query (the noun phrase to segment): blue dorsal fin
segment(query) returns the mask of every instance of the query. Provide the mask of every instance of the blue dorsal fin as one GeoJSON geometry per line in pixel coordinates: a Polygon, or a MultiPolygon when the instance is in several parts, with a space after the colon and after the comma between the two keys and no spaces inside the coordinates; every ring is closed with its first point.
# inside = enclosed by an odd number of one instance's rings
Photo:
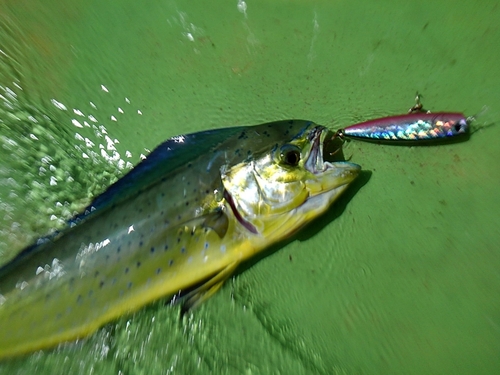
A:
{"type": "Polygon", "coordinates": [[[69,220],[69,224],[75,223],[85,218],[90,214],[97,211],[102,211],[136,195],[153,185],[161,181],[171,172],[180,167],[185,165],[204,154],[209,152],[217,147],[218,145],[247,127],[243,126],[239,127],[225,128],[205,131],[172,137],[160,145],[149,154],[146,159],[139,163],[128,173],[109,187],[92,201],[82,213],[69,220]]]}
{"type": "Polygon", "coordinates": [[[44,245],[54,240],[65,233],[78,223],[99,212],[104,211],[117,204],[139,194],[143,191],[164,179],[171,172],[214,150],[231,137],[247,128],[246,126],[216,129],[172,137],[160,145],[149,154],[146,159],[139,163],[129,172],[109,187],[101,194],[95,198],[89,206],[81,213],[68,220],[66,227],[39,238],[36,242],[25,248],[12,259],[0,267],[0,277],[12,269],[25,258],[40,251],[44,245]]]}

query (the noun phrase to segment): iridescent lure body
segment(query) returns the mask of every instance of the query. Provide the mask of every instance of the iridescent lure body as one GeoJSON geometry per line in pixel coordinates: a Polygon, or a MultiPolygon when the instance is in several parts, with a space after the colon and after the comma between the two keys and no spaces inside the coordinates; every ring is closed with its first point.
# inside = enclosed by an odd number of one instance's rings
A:
{"type": "Polygon", "coordinates": [[[363,140],[376,141],[420,141],[443,140],[443,139],[468,134],[470,129],[469,121],[463,114],[450,112],[428,113],[422,113],[418,112],[401,115],[380,118],[352,125],[338,131],[339,136],[363,140]]]}

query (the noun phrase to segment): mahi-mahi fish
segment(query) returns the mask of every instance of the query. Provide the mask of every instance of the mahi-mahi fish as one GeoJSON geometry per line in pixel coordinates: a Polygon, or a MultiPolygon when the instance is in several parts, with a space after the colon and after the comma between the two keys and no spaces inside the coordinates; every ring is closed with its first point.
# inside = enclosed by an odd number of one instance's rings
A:
{"type": "Polygon", "coordinates": [[[332,135],[326,128],[305,120],[290,120],[258,125],[213,130],[173,137],[159,146],[143,161],[99,196],[80,214],[69,220],[67,228],[42,238],[19,253],[15,258],[0,269],[0,358],[12,357],[88,336],[104,324],[160,298],[175,295],[181,291],[192,288],[185,298],[188,307],[197,305],[215,293],[240,263],[276,242],[285,238],[326,210],[357,176],[360,170],[358,165],[344,161],[329,161],[325,148],[332,135]]]}

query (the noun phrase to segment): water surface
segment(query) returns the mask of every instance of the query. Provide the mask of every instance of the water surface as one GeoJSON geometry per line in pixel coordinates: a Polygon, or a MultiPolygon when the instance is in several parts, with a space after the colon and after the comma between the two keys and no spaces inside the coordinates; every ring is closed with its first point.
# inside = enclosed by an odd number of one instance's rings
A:
{"type": "Polygon", "coordinates": [[[37,235],[57,226],[126,171],[163,140],[179,133],[291,118],[306,118],[334,128],[379,116],[403,113],[412,105],[416,90],[423,94],[425,107],[437,111],[451,110],[473,115],[487,105],[488,109],[475,123],[477,130],[467,142],[436,147],[394,147],[351,142],[345,152],[373,175],[323,218],[314,222],[298,237],[233,279],[211,300],[182,321],[176,309],[158,303],[106,326],[85,341],[0,364],[1,374],[208,374],[487,374],[500,372],[500,264],[498,214],[500,207],[499,126],[484,126],[498,123],[500,97],[499,2],[423,1],[405,4],[397,1],[222,1],[202,2],[148,1],[94,2],[25,0],[0,4],[0,49],[10,56],[0,58],[0,261],[6,261],[37,235]]]}

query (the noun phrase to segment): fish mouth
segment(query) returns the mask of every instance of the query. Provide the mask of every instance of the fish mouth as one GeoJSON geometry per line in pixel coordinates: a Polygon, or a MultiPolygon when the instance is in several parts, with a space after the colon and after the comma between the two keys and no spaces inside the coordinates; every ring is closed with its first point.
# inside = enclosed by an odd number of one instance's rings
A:
{"type": "Polygon", "coordinates": [[[312,144],[310,153],[304,165],[307,170],[315,175],[327,173],[336,175],[334,177],[342,177],[342,180],[346,179],[346,183],[350,182],[359,174],[361,167],[357,164],[345,161],[342,149],[342,141],[326,128],[318,125],[316,128],[312,129],[309,135],[309,140],[312,144]]]}

